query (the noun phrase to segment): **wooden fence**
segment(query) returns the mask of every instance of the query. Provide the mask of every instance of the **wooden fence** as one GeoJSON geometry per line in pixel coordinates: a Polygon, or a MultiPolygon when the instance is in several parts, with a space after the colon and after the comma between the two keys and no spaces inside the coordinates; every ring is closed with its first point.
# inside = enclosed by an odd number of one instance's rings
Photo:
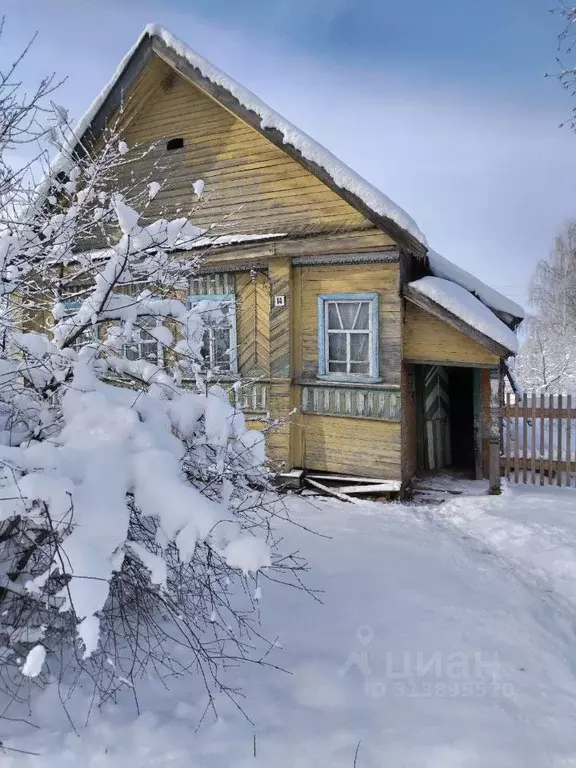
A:
{"type": "Polygon", "coordinates": [[[576,398],[571,395],[546,395],[526,392],[520,399],[508,392],[503,411],[502,436],[502,472],[510,482],[570,486],[576,486],[576,398]]]}

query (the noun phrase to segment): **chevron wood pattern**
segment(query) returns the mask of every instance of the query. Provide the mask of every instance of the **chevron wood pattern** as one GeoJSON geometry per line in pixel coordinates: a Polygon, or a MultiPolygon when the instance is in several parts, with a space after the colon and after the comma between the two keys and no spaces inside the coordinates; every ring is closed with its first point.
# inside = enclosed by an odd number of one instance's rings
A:
{"type": "Polygon", "coordinates": [[[269,274],[270,282],[270,292],[272,305],[270,311],[270,370],[272,378],[290,378],[292,373],[291,356],[291,267],[289,258],[284,258],[271,261],[269,274]],[[274,296],[285,296],[285,305],[281,307],[273,306],[274,296]]]}
{"type": "Polygon", "coordinates": [[[442,366],[427,366],[424,375],[424,416],[427,464],[427,469],[435,469],[447,466],[451,461],[450,441],[449,384],[447,372],[442,366]]]}
{"type": "Polygon", "coordinates": [[[258,272],[254,280],[249,272],[236,274],[237,319],[237,336],[239,371],[242,376],[269,375],[270,371],[270,323],[269,319],[270,297],[268,278],[264,273],[258,272]]]}

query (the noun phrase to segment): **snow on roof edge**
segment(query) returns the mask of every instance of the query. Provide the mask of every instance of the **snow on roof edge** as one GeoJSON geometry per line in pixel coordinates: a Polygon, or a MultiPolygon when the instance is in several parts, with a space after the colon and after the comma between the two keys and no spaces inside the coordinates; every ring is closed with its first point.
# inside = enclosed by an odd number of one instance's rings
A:
{"type": "Polygon", "coordinates": [[[203,57],[198,54],[160,25],[150,24],[146,27],[145,32],[162,40],[166,45],[200,71],[202,75],[215,84],[221,86],[235,97],[243,106],[259,115],[262,128],[275,128],[283,135],[285,143],[293,145],[308,160],[324,168],[338,186],[356,195],[373,211],[379,215],[389,218],[426,247],[428,242],[412,217],[383,193],[360,176],[321,145],[275,111],[254,94],[203,57]]]}
{"type": "MultiPolygon", "coordinates": [[[[321,145],[276,112],[250,91],[193,50],[159,24],[148,24],[132,47],[123,58],[112,77],[92,103],[87,111],[72,129],[71,151],[80,140],[121,75],[129,61],[142,41],[147,36],[160,38],[165,45],[184,58],[211,82],[224,88],[236,98],[243,106],[259,115],[262,128],[275,128],[283,135],[285,143],[293,146],[308,160],[324,168],[336,185],[356,195],[375,213],[388,218],[426,247],[426,239],[411,216],[378,189],[360,176],[321,145]]],[[[36,190],[41,197],[46,195],[52,178],[57,173],[70,167],[69,154],[59,153],[50,165],[50,172],[44,176],[36,190]]]]}
{"type": "MultiPolygon", "coordinates": [[[[223,247],[231,245],[281,239],[287,237],[289,233],[261,233],[257,234],[216,235],[212,236],[205,234],[199,236],[193,239],[185,238],[178,238],[172,247],[164,249],[168,252],[172,253],[180,251],[191,251],[203,248],[214,247],[223,247]]],[[[75,258],[89,258],[93,260],[99,260],[107,258],[116,252],[115,248],[111,247],[97,248],[76,252],[71,255],[75,258]]]]}
{"type": "Polygon", "coordinates": [[[484,283],[473,275],[432,249],[428,249],[428,257],[431,270],[435,277],[447,279],[459,285],[477,296],[485,305],[494,310],[509,314],[516,318],[524,319],[526,313],[522,307],[494,289],[484,283]]]}
{"type": "Polygon", "coordinates": [[[431,276],[427,276],[408,284],[411,288],[432,300],[453,314],[478,331],[502,346],[514,354],[518,352],[518,340],[514,331],[495,315],[493,311],[464,287],[448,279],[431,276]]]}
{"type": "Polygon", "coordinates": [[[47,195],[53,179],[61,171],[69,171],[72,165],[71,156],[94,118],[118,80],[147,33],[145,28],[134,44],[122,59],[109,81],[95,98],[88,109],[72,128],[68,141],[68,150],[64,152],[59,152],[50,163],[49,168],[36,187],[36,192],[41,203],[47,195]]]}

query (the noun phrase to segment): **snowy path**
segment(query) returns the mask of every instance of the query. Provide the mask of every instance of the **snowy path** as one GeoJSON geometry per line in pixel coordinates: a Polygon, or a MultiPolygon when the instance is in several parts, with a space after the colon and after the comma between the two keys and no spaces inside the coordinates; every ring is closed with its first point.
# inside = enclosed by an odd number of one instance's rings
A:
{"type": "Polygon", "coordinates": [[[443,506],[380,504],[353,507],[337,502],[293,503],[295,517],[325,536],[313,536],[295,528],[286,529],[286,539],[307,554],[312,568],[308,585],[324,590],[321,605],[303,594],[263,584],[262,615],[269,637],[278,635],[283,649],[275,660],[293,672],[289,675],[256,669],[238,671],[233,679],[244,686],[247,696],[244,706],[256,725],[252,727],[227,701],[220,704],[220,719],[194,731],[205,702],[196,682],[178,681],[167,691],[154,679],[143,684],[140,719],[135,716],[129,694],[118,706],[109,708],[77,736],[67,734],[53,694],[42,696],[37,716],[47,727],[41,733],[13,725],[4,742],[42,753],[42,757],[3,756],[1,768],[64,768],[81,765],[87,768],[319,768],[352,768],[358,743],[357,768],[481,768],[544,768],[576,765],[576,492],[565,489],[525,489],[508,490],[500,497],[453,498],[443,506]]]}

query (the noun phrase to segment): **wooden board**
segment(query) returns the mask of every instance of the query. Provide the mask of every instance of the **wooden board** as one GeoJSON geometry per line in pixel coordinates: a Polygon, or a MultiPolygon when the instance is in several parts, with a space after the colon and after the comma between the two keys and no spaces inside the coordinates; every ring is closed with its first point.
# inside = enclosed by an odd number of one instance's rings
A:
{"type": "Polygon", "coordinates": [[[304,434],[304,468],[317,471],[399,480],[401,476],[400,424],[348,418],[339,418],[305,414],[302,418],[304,434]]]}
{"type": "Polygon", "coordinates": [[[496,366],[499,362],[499,357],[451,326],[422,309],[407,301],[405,311],[405,320],[403,332],[403,342],[404,358],[412,362],[430,363],[435,362],[449,364],[496,366]]]}

